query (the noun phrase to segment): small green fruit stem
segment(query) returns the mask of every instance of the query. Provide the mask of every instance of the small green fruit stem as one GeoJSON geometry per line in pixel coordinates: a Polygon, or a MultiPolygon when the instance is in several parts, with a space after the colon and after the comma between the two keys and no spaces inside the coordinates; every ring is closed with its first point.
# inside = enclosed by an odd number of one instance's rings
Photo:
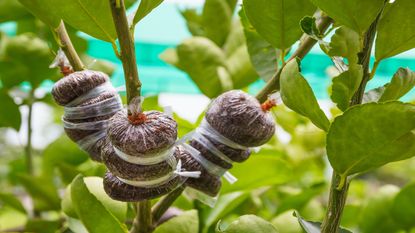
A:
{"type": "MultiPolygon", "coordinates": [[[[326,215],[321,227],[321,233],[338,233],[341,221],[341,217],[343,212],[347,197],[348,188],[350,183],[347,178],[344,181],[344,176],[343,178],[333,170],[333,172],[330,190],[328,203],[326,215]],[[340,188],[338,188],[340,184],[340,188]]],[[[361,104],[362,102],[365,89],[367,83],[370,79],[369,65],[372,48],[377,29],[377,26],[382,14],[387,1],[385,1],[384,6],[377,16],[375,20],[364,35],[364,46],[362,52],[359,53],[359,63],[363,68],[363,77],[359,88],[354,95],[351,101],[350,106],[361,104]]]]}
{"type": "Polygon", "coordinates": [[[62,50],[63,50],[70,63],[74,70],[75,71],[81,71],[85,69],[84,65],[81,60],[75,49],[67,32],[65,25],[63,21],[61,21],[57,29],[55,29],[55,32],[57,36],[57,42],[62,50]]]}
{"type": "Polygon", "coordinates": [[[115,27],[117,32],[120,49],[120,58],[122,62],[124,72],[127,96],[127,104],[129,104],[135,97],[139,97],[141,94],[141,81],[140,83],[138,72],[136,60],[135,47],[133,36],[129,29],[124,0],[109,0],[113,19],[115,27]]]}
{"type": "MultiPolygon", "coordinates": [[[[269,94],[280,89],[280,85],[279,83],[281,72],[284,66],[279,69],[263,88],[260,91],[255,97],[261,102],[265,102],[269,94]]],[[[285,63],[286,64],[292,59],[296,58],[303,59],[317,42],[316,40],[308,36],[304,40],[300,45],[289,58],[285,63]]],[[[322,34],[329,28],[332,23],[332,19],[324,14],[319,21],[317,26],[322,34]]]]}

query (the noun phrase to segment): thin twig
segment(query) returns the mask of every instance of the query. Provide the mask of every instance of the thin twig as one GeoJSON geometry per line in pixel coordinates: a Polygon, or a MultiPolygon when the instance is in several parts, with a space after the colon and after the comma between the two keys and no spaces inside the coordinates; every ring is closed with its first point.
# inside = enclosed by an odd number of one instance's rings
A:
{"type": "MultiPolygon", "coordinates": [[[[326,215],[322,224],[321,229],[321,233],[337,233],[339,229],[342,215],[347,198],[347,194],[349,186],[349,182],[347,178],[345,179],[340,176],[337,172],[333,171],[328,203],[326,215]]],[[[354,95],[350,104],[350,106],[361,104],[366,85],[370,78],[369,67],[370,58],[374,40],[376,33],[379,20],[383,12],[384,6],[377,16],[375,20],[370,26],[364,36],[364,46],[362,52],[359,53],[359,63],[363,68],[363,77],[359,88],[354,95]]],[[[384,4],[386,4],[386,0],[384,4]]]]}
{"type": "Polygon", "coordinates": [[[148,200],[146,200],[141,202],[137,202],[137,214],[135,219],[134,220],[133,225],[130,231],[130,233],[148,233],[152,232],[153,228],[152,225],[151,206],[151,202],[148,200]]]}
{"type": "Polygon", "coordinates": [[[55,32],[57,35],[57,41],[60,47],[64,52],[74,70],[77,71],[81,71],[85,69],[84,65],[81,60],[75,49],[67,32],[65,25],[63,21],[62,20],[55,32]]]}
{"type": "Polygon", "coordinates": [[[160,219],[163,215],[169,208],[180,195],[181,195],[185,188],[184,186],[181,186],[176,189],[161,199],[156,203],[152,209],[153,223],[156,224],[160,219]]]}
{"type": "Polygon", "coordinates": [[[134,42],[133,37],[129,29],[124,0],[109,0],[111,8],[113,19],[117,33],[120,46],[120,57],[123,65],[124,75],[126,85],[127,97],[127,104],[129,104],[135,97],[139,97],[141,93],[141,83],[139,79],[138,71],[137,67],[135,51],[135,46],[134,42]]]}
{"type": "Polygon", "coordinates": [[[28,105],[27,103],[28,108],[27,125],[27,142],[25,148],[26,162],[27,170],[29,175],[33,175],[34,174],[33,163],[32,144],[32,126],[33,114],[34,94],[34,87],[32,87],[32,89],[29,94],[28,105]]]}
{"type": "MultiPolygon", "coordinates": [[[[279,83],[282,67],[281,67],[268,82],[260,91],[256,96],[256,97],[260,102],[264,102],[267,98],[269,94],[280,89],[279,83]]],[[[291,60],[297,57],[302,60],[305,56],[317,42],[316,40],[308,36],[306,36],[306,38],[294,52],[290,57],[285,63],[287,63],[291,60]]],[[[324,33],[332,23],[332,19],[330,17],[326,16],[322,16],[318,24],[318,27],[321,33],[324,33]]]]}

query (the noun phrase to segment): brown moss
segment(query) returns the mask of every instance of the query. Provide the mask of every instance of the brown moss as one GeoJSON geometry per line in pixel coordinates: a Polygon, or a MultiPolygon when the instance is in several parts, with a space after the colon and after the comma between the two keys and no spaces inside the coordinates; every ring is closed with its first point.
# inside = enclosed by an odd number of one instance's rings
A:
{"type": "MultiPolygon", "coordinates": [[[[176,168],[171,166],[166,160],[157,164],[151,165],[141,165],[130,163],[120,158],[116,153],[109,139],[107,137],[105,144],[102,148],[102,158],[109,171],[116,176],[124,179],[133,180],[137,180],[152,179],[156,178],[161,177],[175,170],[176,168]]],[[[179,152],[176,150],[174,155],[177,162],[179,158],[179,152]]]]}
{"type": "Polygon", "coordinates": [[[108,81],[109,81],[109,77],[104,73],[97,71],[85,70],[87,71],[81,71],[75,72],[69,75],[64,77],[55,83],[52,90],[52,95],[55,101],[60,105],[64,106],[66,105],[78,97],[86,93],[96,87],[108,81]]]}
{"type": "Polygon", "coordinates": [[[108,171],[105,175],[103,182],[105,191],[112,199],[121,201],[126,202],[134,202],[153,199],[160,197],[172,191],[182,184],[183,178],[178,176],[166,183],[154,188],[145,188],[133,186],[126,184],[121,181],[115,176],[108,171]]]}
{"type": "Polygon", "coordinates": [[[132,155],[140,155],[155,153],[165,150],[173,145],[177,138],[177,124],[175,120],[169,116],[159,111],[150,111],[144,112],[146,119],[144,123],[140,124],[131,124],[128,118],[126,111],[120,111],[111,118],[107,132],[112,144],[117,148],[127,154],[132,155]]]}

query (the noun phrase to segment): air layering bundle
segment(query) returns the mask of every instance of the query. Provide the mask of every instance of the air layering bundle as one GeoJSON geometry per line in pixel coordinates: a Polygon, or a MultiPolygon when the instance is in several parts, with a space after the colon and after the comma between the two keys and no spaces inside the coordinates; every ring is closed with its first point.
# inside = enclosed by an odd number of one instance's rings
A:
{"type": "Polygon", "coordinates": [[[189,145],[185,144],[183,145],[186,150],[181,156],[183,163],[183,167],[187,170],[197,170],[202,172],[200,178],[188,178],[184,184],[208,195],[213,196],[217,195],[221,186],[221,182],[220,178],[223,174],[230,182],[236,181],[233,177],[227,174],[227,170],[232,168],[232,162],[242,162],[246,160],[251,153],[249,147],[256,147],[265,143],[274,135],[275,129],[275,122],[272,116],[268,111],[271,107],[275,105],[275,100],[269,100],[265,104],[261,105],[258,100],[242,91],[234,90],[225,93],[216,98],[209,106],[204,119],[199,127],[193,132],[186,136],[185,140],[189,140],[189,145]]]}
{"type": "Polygon", "coordinates": [[[111,84],[107,75],[101,72],[87,70],[72,73],[64,77],[56,82],[52,90],[52,94],[54,99],[59,105],[64,106],[64,115],[62,119],[65,131],[69,138],[74,141],[84,150],[89,153],[90,157],[96,161],[101,161],[101,150],[104,142],[109,119],[122,108],[122,104],[118,94],[111,84]]]}
{"type": "Polygon", "coordinates": [[[190,172],[182,171],[182,167],[180,158],[181,150],[176,146],[177,132],[177,124],[173,118],[164,113],[157,111],[151,111],[141,112],[140,101],[134,101],[129,105],[130,115],[124,109],[117,113],[111,118],[107,133],[107,140],[102,152],[103,159],[109,171],[104,178],[104,188],[108,195],[114,199],[122,201],[138,201],[156,198],[168,193],[182,184],[188,176],[196,177],[200,176],[200,172],[190,172]]]}

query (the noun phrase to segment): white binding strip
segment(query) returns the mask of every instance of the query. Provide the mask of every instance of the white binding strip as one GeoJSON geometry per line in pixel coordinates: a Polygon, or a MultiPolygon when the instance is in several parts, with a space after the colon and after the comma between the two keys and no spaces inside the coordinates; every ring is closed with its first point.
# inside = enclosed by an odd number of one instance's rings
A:
{"type": "Polygon", "coordinates": [[[166,160],[173,156],[175,151],[175,147],[173,145],[172,147],[168,149],[158,153],[148,154],[141,154],[141,156],[133,156],[125,153],[119,149],[117,147],[113,146],[115,152],[118,157],[125,161],[133,164],[142,165],[152,165],[157,164],[166,160]]]}
{"type": "Polygon", "coordinates": [[[178,176],[195,178],[199,178],[201,173],[200,171],[188,172],[190,171],[182,171],[182,164],[180,159],[177,163],[175,171],[171,172],[168,174],[164,176],[150,180],[141,181],[129,180],[124,179],[117,177],[122,182],[132,186],[146,188],[157,187],[166,183],[178,176]]]}
{"type": "Polygon", "coordinates": [[[230,158],[215,147],[199,130],[199,128],[198,127],[193,135],[193,140],[195,140],[215,155],[226,162],[230,164],[234,163],[233,162],[230,158]]]}
{"type": "Polygon", "coordinates": [[[189,152],[191,156],[205,168],[210,174],[221,177],[222,176],[231,184],[235,183],[238,179],[235,177],[229,172],[225,169],[215,164],[204,158],[198,150],[187,144],[186,144],[181,145],[189,152]]]}
{"type": "Polygon", "coordinates": [[[96,121],[90,122],[73,123],[63,119],[62,120],[65,129],[69,129],[88,130],[104,130],[107,128],[109,120],[96,121]]]}
{"type": "Polygon", "coordinates": [[[112,97],[96,103],[84,106],[66,107],[64,107],[64,118],[69,119],[83,119],[95,117],[112,114],[117,112],[122,109],[122,102],[119,95],[117,94],[112,97]]]}
{"type": "Polygon", "coordinates": [[[115,92],[115,90],[111,83],[108,81],[107,81],[102,84],[92,89],[86,93],[80,96],[73,100],[65,106],[71,107],[76,106],[85,101],[97,97],[103,93],[108,91],[112,91],[115,92]]]}
{"type": "Polygon", "coordinates": [[[231,140],[225,137],[218,132],[207,122],[205,118],[204,118],[201,123],[197,130],[202,134],[206,136],[208,136],[214,140],[227,146],[232,148],[242,150],[246,150],[250,148],[246,147],[234,142],[231,140]]]}

